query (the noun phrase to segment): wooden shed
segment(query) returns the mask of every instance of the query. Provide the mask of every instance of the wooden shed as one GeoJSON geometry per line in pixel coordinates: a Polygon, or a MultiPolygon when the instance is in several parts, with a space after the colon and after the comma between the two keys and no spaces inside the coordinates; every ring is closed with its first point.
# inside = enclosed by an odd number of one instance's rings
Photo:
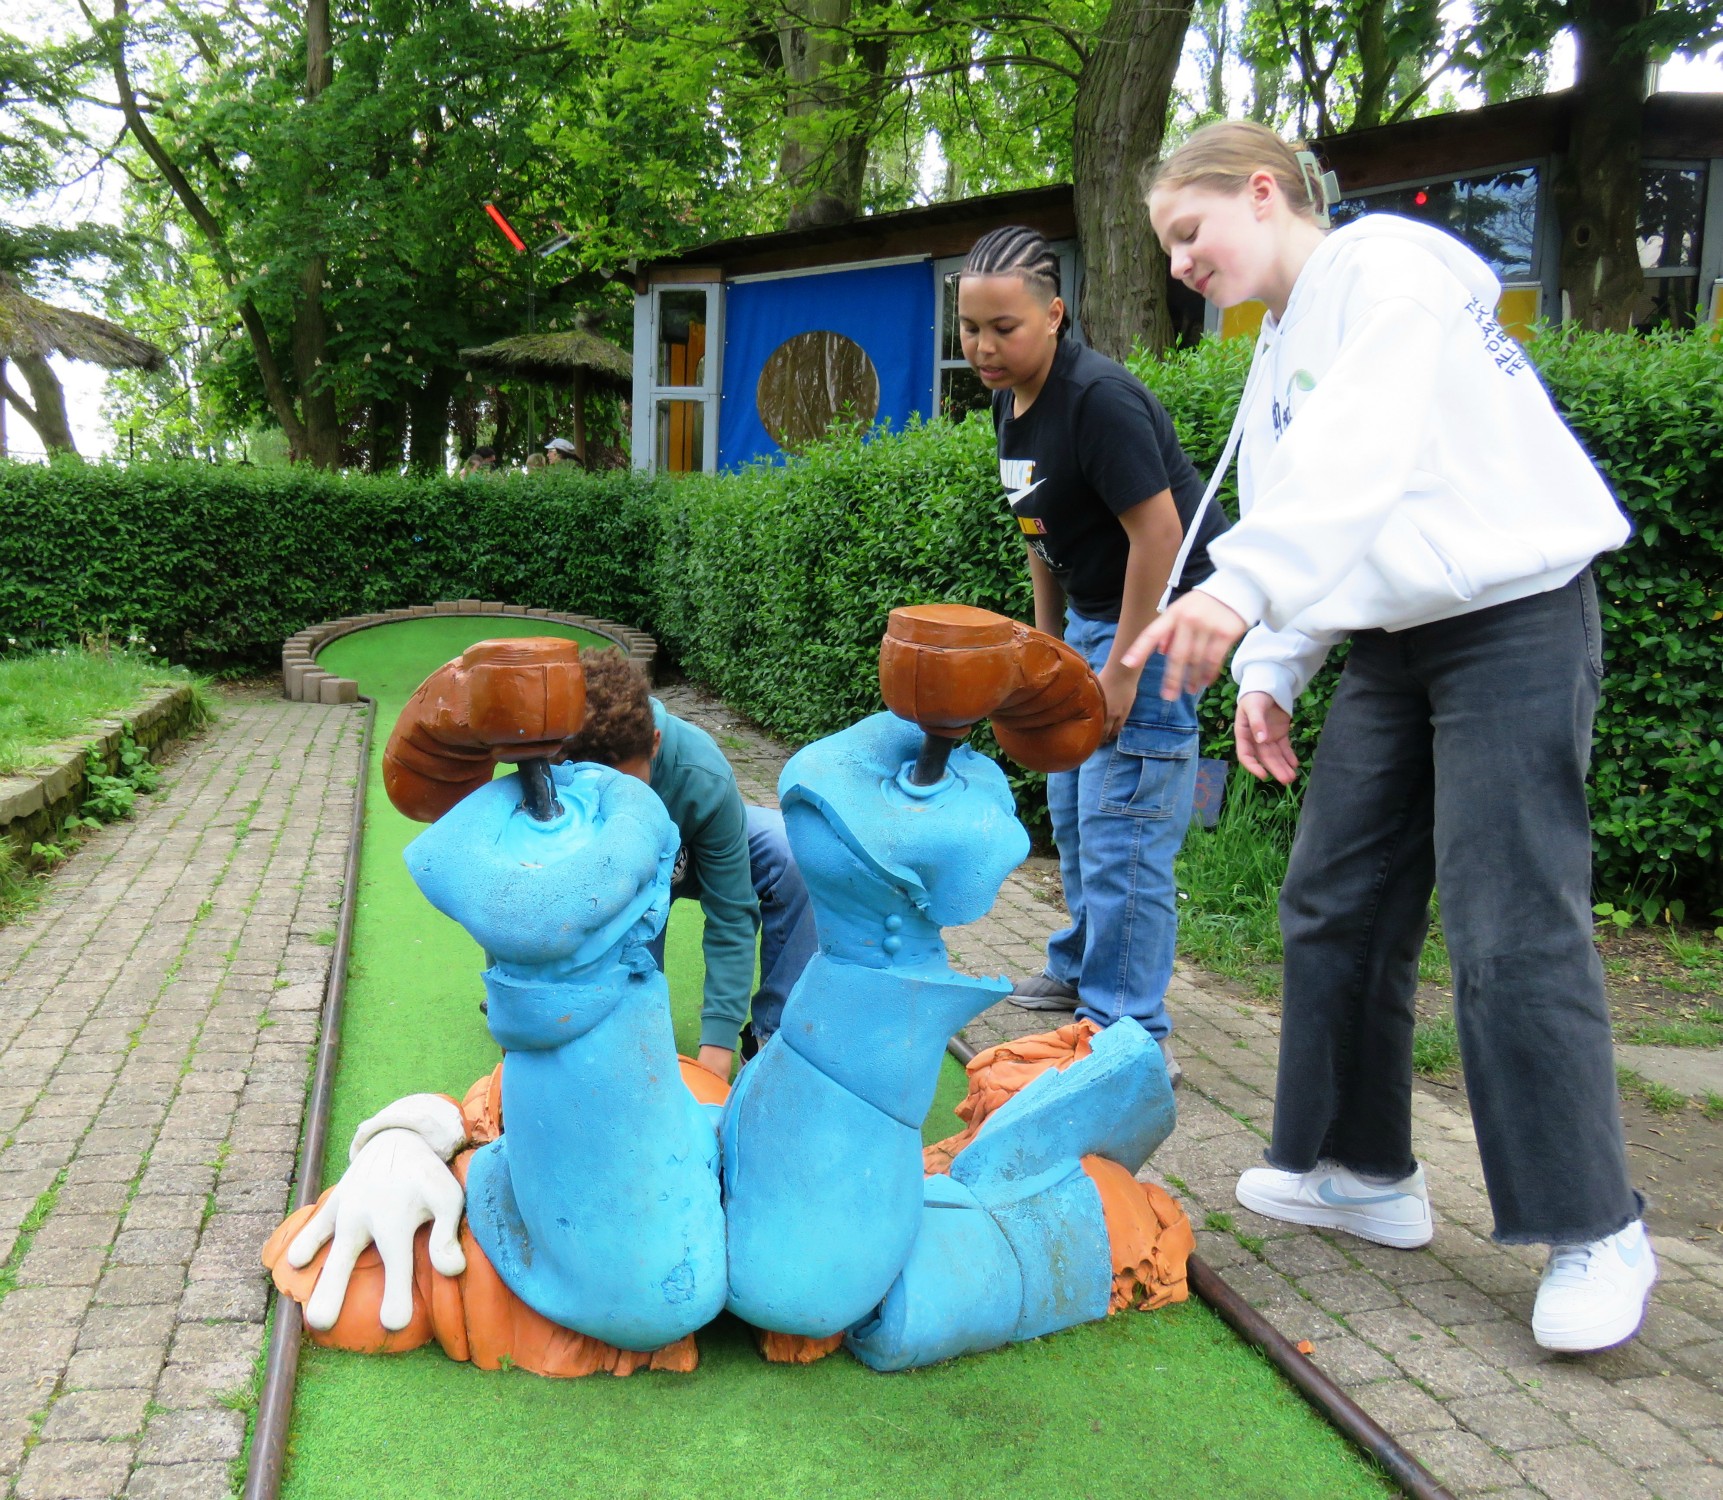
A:
{"type": "MultiPolygon", "coordinates": [[[[996,226],[1021,222],[1042,231],[1060,252],[1066,298],[1076,308],[1082,273],[1070,185],[1056,185],[859,218],[847,224],[731,239],[635,267],[632,434],[635,466],[665,472],[713,471],[781,457],[834,420],[891,421],[980,406],[986,397],[961,355],[955,322],[955,272],[977,237],[996,226]]],[[[1458,233],[1493,264],[1506,289],[1497,313],[1512,330],[1562,316],[1552,182],[1566,139],[1574,98],[1562,93],[1328,137],[1316,143],[1342,186],[1336,223],[1372,210],[1424,218],[1458,233]]],[[[1656,95],[1646,104],[1641,252],[1647,281],[1641,326],[1686,325],[1723,316],[1723,95],[1656,95]]],[[[1179,285],[1168,288],[1180,337],[1253,332],[1263,315],[1259,304],[1217,313],[1179,285]]]]}

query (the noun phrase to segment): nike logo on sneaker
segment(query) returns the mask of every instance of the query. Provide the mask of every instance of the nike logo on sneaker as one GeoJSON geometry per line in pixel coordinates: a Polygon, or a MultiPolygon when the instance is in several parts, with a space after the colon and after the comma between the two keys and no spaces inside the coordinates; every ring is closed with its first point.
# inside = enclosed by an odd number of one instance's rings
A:
{"type": "Polygon", "coordinates": [[[1325,1204],[1336,1207],[1351,1208],[1389,1203],[1412,1196],[1404,1193],[1393,1191],[1375,1195],[1353,1196],[1342,1194],[1336,1189],[1331,1179],[1325,1178],[1317,1188],[1317,1197],[1325,1204]]]}
{"type": "Polygon", "coordinates": [[[1617,1251],[1622,1261],[1629,1267],[1637,1267],[1644,1255],[1647,1241],[1642,1231],[1630,1240],[1624,1237],[1617,1240],[1617,1251]]]}

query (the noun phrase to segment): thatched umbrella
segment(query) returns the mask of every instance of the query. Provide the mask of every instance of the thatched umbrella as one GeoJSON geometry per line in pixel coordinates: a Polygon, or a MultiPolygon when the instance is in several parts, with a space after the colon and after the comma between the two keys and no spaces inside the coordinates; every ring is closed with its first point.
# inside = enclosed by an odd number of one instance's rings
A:
{"type": "MultiPolygon", "coordinates": [[[[38,431],[46,448],[73,449],[61,385],[45,358],[52,353],[114,369],[137,368],[154,371],[166,366],[165,352],[111,322],[83,312],[57,307],[25,293],[11,276],[0,271],[0,397],[11,401],[38,431]],[[34,409],[4,381],[3,366],[8,359],[18,364],[35,401],[34,409]]],[[[0,453],[4,452],[3,430],[0,426],[0,453]]]]}
{"type": "Polygon", "coordinates": [[[632,390],[632,367],[629,353],[603,337],[584,328],[571,331],[521,335],[480,347],[463,349],[460,358],[471,369],[498,378],[521,378],[551,384],[570,384],[573,397],[573,441],[582,463],[586,456],[584,400],[589,389],[606,389],[626,397],[632,390]]]}

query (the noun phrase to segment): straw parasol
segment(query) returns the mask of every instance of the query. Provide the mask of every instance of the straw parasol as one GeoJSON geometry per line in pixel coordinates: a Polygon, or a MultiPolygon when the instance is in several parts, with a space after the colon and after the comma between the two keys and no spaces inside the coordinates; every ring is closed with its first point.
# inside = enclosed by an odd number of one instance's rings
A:
{"type": "Polygon", "coordinates": [[[167,357],[161,349],[105,319],[75,310],[60,308],[24,293],[13,278],[0,271],[0,359],[26,360],[57,353],[72,359],[96,363],[110,369],[137,368],[153,371],[165,367],[167,357]]]}
{"type": "Polygon", "coordinates": [[[12,276],[0,270],[0,455],[5,453],[4,402],[10,399],[37,429],[45,448],[73,450],[60,382],[45,360],[52,353],[114,369],[137,368],[152,371],[164,368],[168,359],[162,350],[101,317],[55,306],[25,293],[12,276]],[[6,361],[16,362],[37,404],[32,408],[3,380],[6,361]]]}
{"type": "Polygon", "coordinates": [[[461,361],[473,370],[497,378],[525,379],[554,385],[567,384],[573,387],[573,441],[582,462],[585,458],[584,397],[589,389],[607,389],[626,397],[632,390],[632,366],[629,354],[619,346],[587,329],[527,334],[460,351],[461,361]]]}

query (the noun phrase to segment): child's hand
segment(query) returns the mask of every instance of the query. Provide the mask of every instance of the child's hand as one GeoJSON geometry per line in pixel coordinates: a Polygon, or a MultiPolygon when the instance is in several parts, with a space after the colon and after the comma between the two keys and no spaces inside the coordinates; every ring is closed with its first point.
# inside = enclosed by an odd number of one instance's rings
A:
{"type": "Polygon", "coordinates": [[[1102,743],[1109,743],[1116,739],[1135,700],[1140,680],[1140,671],[1130,669],[1117,662],[1108,661],[1097,675],[1105,697],[1105,715],[1102,743]]]}
{"type": "Polygon", "coordinates": [[[1124,666],[1140,669],[1150,655],[1159,652],[1167,656],[1161,690],[1162,699],[1173,700],[1185,691],[1200,691],[1216,679],[1228,652],[1246,632],[1245,622],[1233,609],[1198,589],[1175,601],[1132,643],[1121,659],[1124,666]]]}
{"type": "Polygon", "coordinates": [[[1259,780],[1274,779],[1289,786],[1295,778],[1299,763],[1290,743],[1289,733],[1291,717],[1268,693],[1253,691],[1239,697],[1235,719],[1235,746],[1240,764],[1259,780]]]}

